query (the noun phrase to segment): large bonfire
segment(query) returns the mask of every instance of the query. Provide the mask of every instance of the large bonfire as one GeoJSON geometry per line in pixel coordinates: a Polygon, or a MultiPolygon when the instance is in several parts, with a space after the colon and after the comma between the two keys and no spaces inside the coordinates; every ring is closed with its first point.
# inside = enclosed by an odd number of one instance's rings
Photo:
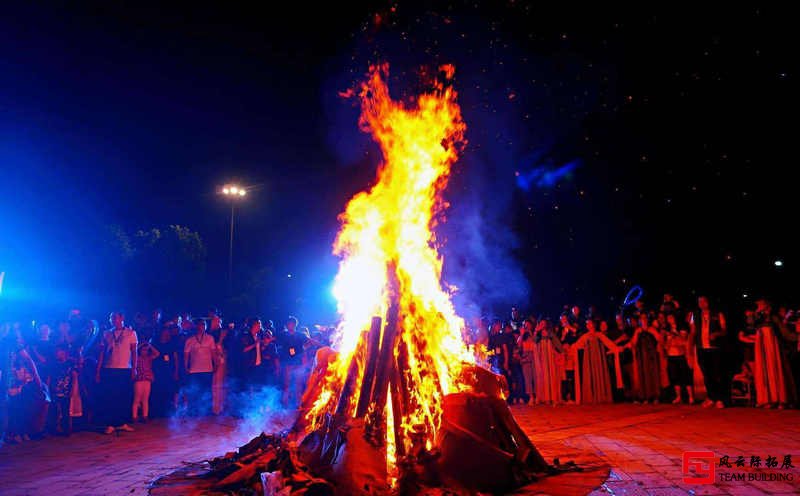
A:
{"type": "Polygon", "coordinates": [[[533,475],[550,469],[514,420],[506,404],[503,379],[475,365],[475,354],[462,341],[463,320],[458,317],[442,280],[442,260],[433,228],[448,206],[441,197],[454,164],[463,148],[465,127],[452,85],[453,66],[441,67],[442,81],[433,83],[432,90],[407,104],[391,99],[387,85],[388,66],[374,66],[359,90],[351,94],[359,99],[362,111],[359,125],[380,145],[383,156],[373,187],[352,197],[340,217],[342,225],[333,248],[341,260],[334,287],[341,319],[335,349],[321,349],[301,403],[299,418],[288,435],[260,436],[234,454],[211,461],[212,475],[204,476],[203,494],[238,491],[237,487],[254,487],[258,473],[266,473],[264,487],[296,494],[413,494],[442,489],[472,494],[477,491],[504,492],[531,480],[533,475]]]}
{"type": "MultiPolygon", "coordinates": [[[[463,320],[456,315],[450,296],[441,283],[442,261],[432,227],[446,206],[441,196],[464,141],[465,127],[453,88],[436,83],[434,92],[422,95],[411,107],[391,99],[386,83],[387,66],[373,67],[359,94],[362,110],[360,123],[363,130],[369,132],[380,146],[384,157],[374,187],[352,198],[341,216],[342,226],[334,246],[334,252],[342,258],[334,289],[341,318],[339,354],[325,375],[324,384],[307,415],[313,428],[324,413],[341,412],[356,418],[364,409],[399,425],[384,432],[387,445],[403,453],[413,448],[412,443],[422,436],[428,448],[432,446],[440,429],[443,395],[465,389],[461,372],[463,364],[475,361],[462,339],[463,320]],[[383,348],[392,352],[385,358],[396,363],[399,376],[389,377],[389,382],[398,381],[401,411],[390,414],[392,402],[378,403],[388,391],[376,391],[369,358],[384,359],[376,353],[383,348]],[[393,316],[377,337],[368,335],[373,316],[393,316]],[[351,386],[354,394],[341,395],[354,362],[357,368],[351,386]],[[376,349],[371,350],[369,339],[378,337],[376,349]]],[[[442,70],[449,79],[453,70],[449,65],[442,70]]],[[[394,369],[390,363],[376,364],[383,369],[394,369]]]]}
{"type": "MultiPolygon", "coordinates": [[[[458,471],[470,468],[444,451],[447,430],[450,434],[450,449],[459,446],[452,435],[482,437],[475,429],[463,429],[469,407],[462,393],[494,400],[493,413],[476,414],[483,420],[504,426],[490,443],[507,444],[505,454],[524,465],[535,459],[536,470],[545,468],[541,458],[504,408],[497,408],[504,398],[499,379],[475,366],[475,353],[463,341],[464,320],[458,316],[442,281],[442,260],[433,228],[442,217],[448,204],[441,198],[453,166],[464,146],[466,128],[451,84],[455,68],[445,65],[439,70],[444,79],[434,82],[432,90],[408,104],[391,98],[387,85],[388,65],[374,66],[357,93],[362,109],[360,125],[380,146],[383,157],[374,186],[352,198],[340,218],[342,226],[334,245],[334,253],[342,258],[334,287],[341,319],[337,353],[324,358],[306,392],[300,430],[309,435],[306,443],[318,457],[330,444],[330,430],[344,422],[361,430],[371,446],[382,449],[376,458],[384,464],[387,486],[405,492],[418,489],[420,484],[435,484],[449,477],[459,484],[460,474],[441,474],[442,462],[458,471]]],[[[504,477],[499,486],[513,485],[512,477],[504,477]]],[[[354,465],[363,466],[363,452],[354,465]]],[[[353,485],[364,483],[349,477],[353,485]]],[[[343,461],[347,471],[354,468],[343,461]]],[[[321,458],[311,457],[312,465],[321,458]]]]}

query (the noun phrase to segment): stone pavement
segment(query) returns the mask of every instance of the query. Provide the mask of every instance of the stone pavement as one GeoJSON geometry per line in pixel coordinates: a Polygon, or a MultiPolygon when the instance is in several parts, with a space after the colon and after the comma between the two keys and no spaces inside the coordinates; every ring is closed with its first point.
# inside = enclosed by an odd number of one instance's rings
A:
{"type": "MultiPolygon", "coordinates": [[[[558,456],[562,462],[572,460],[583,466],[611,465],[611,471],[606,481],[592,491],[593,495],[611,495],[800,494],[800,411],[781,411],[748,409],[704,410],[697,407],[663,405],[643,406],[627,405],[543,407],[513,406],[516,418],[548,461],[558,456]],[[681,454],[688,450],[709,450],[720,456],[729,455],[732,466],[739,454],[747,460],[746,468],[717,468],[717,482],[713,485],[689,485],[682,482],[681,454]],[[792,482],[723,481],[724,476],[741,472],[763,474],[792,474],[792,482]],[[763,464],[768,456],[776,456],[779,468],[749,469],[750,456],[760,456],[763,464]],[[796,468],[779,470],[785,455],[792,455],[796,468]]],[[[0,448],[0,495],[145,495],[147,482],[189,461],[198,461],[224,453],[249,440],[256,433],[229,418],[209,418],[196,421],[178,422],[161,420],[137,428],[137,432],[111,436],[85,432],[74,434],[70,439],[54,438],[0,448]]],[[[590,490],[566,476],[555,476],[535,485],[538,494],[583,494],[590,490]]]]}

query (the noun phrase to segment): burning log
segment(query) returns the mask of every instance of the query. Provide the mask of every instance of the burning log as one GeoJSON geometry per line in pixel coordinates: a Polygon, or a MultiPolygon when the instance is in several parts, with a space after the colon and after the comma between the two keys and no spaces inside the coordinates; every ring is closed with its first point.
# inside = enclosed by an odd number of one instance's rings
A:
{"type": "Polygon", "coordinates": [[[366,353],[367,359],[361,386],[358,404],[355,417],[359,418],[363,417],[366,413],[372,398],[374,381],[378,364],[378,359],[381,334],[381,326],[382,322],[380,317],[373,317],[366,341],[366,353]]]}
{"type": "MultiPolygon", "coordinates": [[[[352,396],[356,389],[359,371],[359,361],[357,356],[354,356],[349,365],[344,385],[339,396],[335,413],[335,417],[342,417],[346,415],[351,401],[352,396]]],[[[363,333],[358,343],[362,343],[365,341],[363,333]]]]}
{"type": "Polygon", "coordinates": [[[399,365],[399,360],[395,360],[396,364],[392,371],[390,382],[391,389],[392,419],[393,432],[389,434],[394,436],[394,439],[397,459],[405,456],[405,445],[402,441],[402,420],[407,399],[402,386],[403,383],[399,365]]]}
{"type": "Polygon", "coordinates": [[[400,328],[399,317],[399,282],[396,270],[396,263],[388,263],[387,272],[388,288],[390,303],[386,316],[386,323],[380,345],[377,374],[373,384],[369,410],[370,414],[367,418],[366,425],[366,434],[374,446],[383,446],[386,433],[385,409],[390,386],[389,382],[397,367],[394,355],[400,328]]]}

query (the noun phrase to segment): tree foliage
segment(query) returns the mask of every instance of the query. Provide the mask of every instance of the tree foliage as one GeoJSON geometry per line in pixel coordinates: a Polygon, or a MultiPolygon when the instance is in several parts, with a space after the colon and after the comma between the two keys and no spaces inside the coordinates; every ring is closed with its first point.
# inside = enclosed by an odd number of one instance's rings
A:
{"type": "Polygon", "coordinates": [[[163,228],[155,227],[130,233],[121,227],[116,225],[108,227],[105,248],[109,255],[116,261],[114,279],[124,287],[114,289],[115,293],[126,296],[140,305],[182,307],[196,303],[198,297],[202,297],[202,289],[205,283],[207,250],[200,234],[185,226],[169,225],[163,228]]]}

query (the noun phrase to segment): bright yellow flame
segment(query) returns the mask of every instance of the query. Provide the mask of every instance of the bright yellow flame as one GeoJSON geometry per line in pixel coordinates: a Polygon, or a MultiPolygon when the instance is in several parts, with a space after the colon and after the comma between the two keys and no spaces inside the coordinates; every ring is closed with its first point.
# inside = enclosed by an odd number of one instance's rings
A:
{"type": "MultiPolygon", "coordinates": [[[[408,397],[402,413],[403,443],[410,444],[412,430],[424,433],[426,446],[429,450],[434,444],[441,420],[442,396],[459,388],[459,369],[464,362],[473,362],[474,358],[462,341],[461,331],[465,323],[456,314],[450,298],[441,281],[442,262],[432,228],[447,206],[440,196],[450,176],[450,169],[464,143],[465,127],[453,88],[436,82],[433,92],[420,95],[411,106],[391,99],[385,81],[389,66],[373,67],[359,94],[362,110],[360,125],[380,146],[384,160],[378,171],[377,182],[372,188],[353,197],[340,217],[342,227],[334,244],[334,252],[341,260],[333,290],[342,319],[340,327],[339,362],[329,369],[326,386],[309,413],[309,420],[333,408],[352,360],[356,358],[362,331],[369,327],[372,316],[384,317],[389,306],[387,268],[394,266],[399,284],[400,344],[407,353],[408,367],[403,371],[408,397]]],[[[453,75],[452,65],[441,68],[449,80],[453,75]]],[[[394,356],[402,356],[397,348],[394,356]]]]}
{"type": "Polygon", "coordinates": [[[386,424],[387,428],[386,433],[386,456],[388,480],[390,487],[394,487],[396,485],[398,476],[396,450],[396,443],[394,427],[394,421],[391,397],[391,386],[389,386],[389,392],[387,396],[389,399],[386,404],[385,412],[386,418],[386,424]]]}

